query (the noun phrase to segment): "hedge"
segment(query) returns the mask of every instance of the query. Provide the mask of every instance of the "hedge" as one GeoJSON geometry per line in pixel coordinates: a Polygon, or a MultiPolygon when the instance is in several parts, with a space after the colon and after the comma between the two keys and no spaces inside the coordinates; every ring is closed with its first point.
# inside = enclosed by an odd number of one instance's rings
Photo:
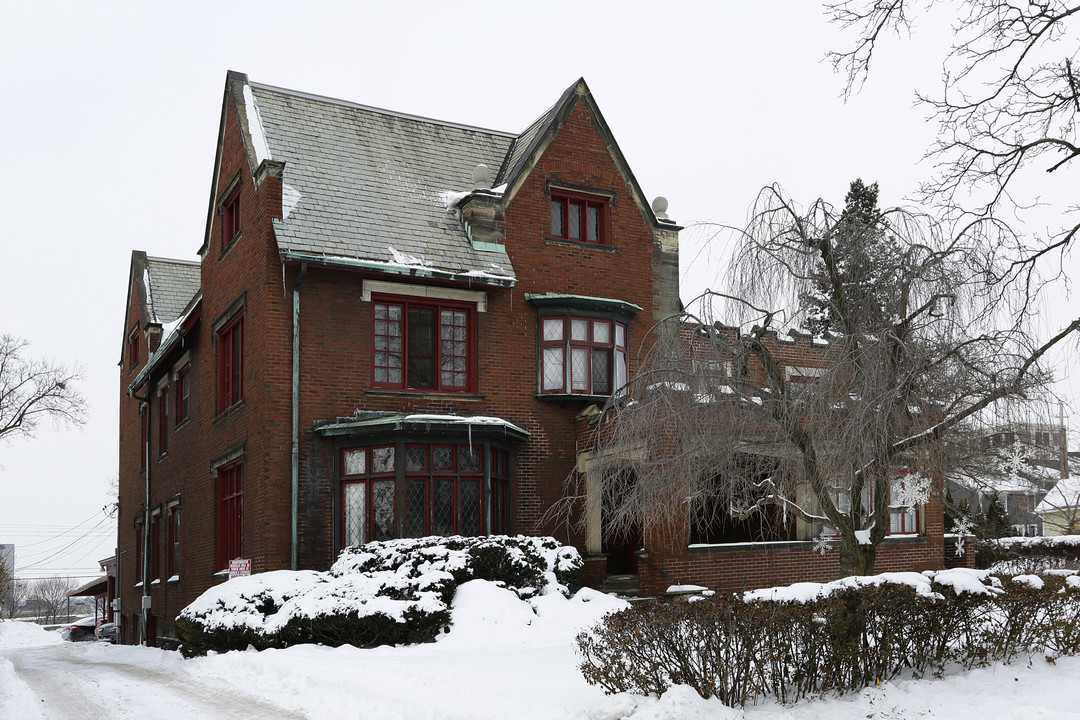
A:
{"type": "Polygon", "coordinates": [[[549,590],[568,594],[579,589],[584,565],[576,549],[563,546],[553,539],[518,536],[488,536],[484,537],[434,537],[376,542],[343,551],[328,573],[309,571],[274,571],[236,578],[209,589],[180,613],[175,625],[182,652],[187,657],[231,650],[280,648],[302,643],[319,643],[331,646],[347,644],[363,647],[432,641],[451,624],[450,607],[457,585],[476,578],[498,582],[525,599],[549,590]]]}
{"type": "Polygon", "coordinates": [[[907,572],[897,581],[870,578],[830,584],[797,600],[798,593],[776,593],[780,599],[769,601],[767,592],[714,596],[687,603],[644,603],[608,616],[598,627],[577,636],[584,679],[610,693],[626,692],[660,695],[674,684],[689,685],[705,698],[716,697],[729,706],[741,706],[767,696],[788,703],[813,694],[849,692],[908,673],[916,676],[939,675],[952,665],[968,668],[997,660],[1009,660],[1021,653],[1044,652],[1051,657],[1080,652],[1080,576],[1064,573],[1003,579],[982,572],[959,569],[925,574],[923,582],[913,581],[907,572]]]}

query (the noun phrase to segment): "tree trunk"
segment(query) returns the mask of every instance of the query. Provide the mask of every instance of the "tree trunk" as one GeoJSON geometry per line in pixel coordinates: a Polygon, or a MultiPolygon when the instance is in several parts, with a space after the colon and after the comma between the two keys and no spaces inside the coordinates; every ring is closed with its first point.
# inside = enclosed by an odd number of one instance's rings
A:
{"type": "Polygon", "coordinates": [[[845,536],[841,538],[840,551],[840,576],[845,577],[853,575],[873,575],[876,558],[876,546],[871,544],[860,544],[854,536],[849,537],[845,536]]]}

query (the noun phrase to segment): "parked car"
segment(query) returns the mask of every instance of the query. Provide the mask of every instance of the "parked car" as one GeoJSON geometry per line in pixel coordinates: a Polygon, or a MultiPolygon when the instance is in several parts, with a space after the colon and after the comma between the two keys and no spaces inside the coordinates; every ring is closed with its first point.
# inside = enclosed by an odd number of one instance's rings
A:
{"type": "Polygon", "coordinates": [[[115,644],[118,642],[118,628],[116,624],[112,622],[107,622],[99,626],[96,631],[96,636],[98,640],[108,642],[115,644]]]}
{"type": "Polygon", "coordinates": [[[61,633],[64,640],[75,642],[81,641],[92,640],[95,638],[95,630],[97,626],[97,619],[91,615],[77,620],[63,627],[61,633]]]}

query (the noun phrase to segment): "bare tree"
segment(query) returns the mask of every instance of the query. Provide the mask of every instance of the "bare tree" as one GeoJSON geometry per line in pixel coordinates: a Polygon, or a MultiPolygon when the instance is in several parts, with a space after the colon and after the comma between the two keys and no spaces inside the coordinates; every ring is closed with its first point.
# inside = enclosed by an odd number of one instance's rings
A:
{"type": "Polygon", "coordinates": [[[1080,535],[1080,478],[1074,476],[1061,479],[1044,497],[1039,506],[1039,510],[1043,516],[1044,527],[1048,532],[1052,531],[1060,535],[1080,535]]]}
{"type": "Polygon", "coordinates": [[[68,594],[77,587],[72,578],[58,577],[43,578],[34,582],[31,588],[29,600],[39,618],[39,622],[48,623],[53,623],[58,621],[62,613],[66,611],[69,599],[68,594]]]}
{"type": "MultiPolygon", "coordinates": [[[[605,519],[610,530],[684,522],[688,512],[700,523],[702,513],[726,514],[736,521],[763,516],[783,526],[795,519],[839,539],[839,561],[842,574],[871,574],[878,546],[895,522],[924,502],[959,455],[953,447],[978,448],[963,437],[999,403],[1043,388],[1051,377],[1039,363],[1048,350],[1080,328],[1080,319],[1041,341],[1029,330],[1026,288],[1001,281],[1003,263],[992,225],[969,228],[953,238],[927,216],[895,209],[883,212],[876,209],[876,187],[854,183],[843,213],[820,199],[803,210],[774,185],[761,191],[746,228],[735,233],[730,291],[707,294],[697,313],[686,313],[655,330],[657,339],[625,393],[610,402],[597,435],[603,472],[605,519]],[[817,358],[792,359],[775,331],[816,325],[828,340],[809,341],[817,358]],[[730,324],[715,321],[720,308],[730,324]],[[871,203],[853,196],[870,192],[871,203]]],[[[568,497],[585,495],[573,487],[568,497]]]]}
{"type": "Polygon", "coordinates": [[[85,401],[74,385],[82,378],[82,372],[44,358],[35,358],[29,355],[27,341],[10,335],[1,335],[0,340],[0,439],[32,435],[40,418],[49,418],[61,424],[82,425],[85,421],[85,401]]]}
{"type": "Polygon", "coordinates": [[[25,580],[14,578],[5,590],[0,593],[0,613],[4,614],[10,619],[14,618],[18,616],[25,602],[29,599],[30,584],[25,580]]]}
{"type": "MultiPolygon", "coordinates": [[[[937,174],[923,187],[923,196],[974,221],[996,218],[1048,202],[1038,194],[1048,186],[1063,190],[1067,198],[1041,241],[1032,245],[1030,238],[1010,237],[1015,261],[1002,269],[1028,282],[1030,268],[1041,258],[1064,252],[1080,230],[1080,214],[1072,192],[1080,183],[1076,173],[1080,147],[1080,61],[1080,4],[1056,0],[1011,3],[1004,0],[964,0],[956,3],[955,41],[943,61],[943,86],[936,92],[917,96],[940,126],[937,142],[928,150],[937,174]]],[[[908,0],[846,0],[825,5],[831,20],[855,32],[854,47],[829,54],[834,66],[847,77],[846,93],[854,91],[867,79],[871,65],[886,35],[912,33],[915,19],[935,3],[914,3],[908,0]]]]}

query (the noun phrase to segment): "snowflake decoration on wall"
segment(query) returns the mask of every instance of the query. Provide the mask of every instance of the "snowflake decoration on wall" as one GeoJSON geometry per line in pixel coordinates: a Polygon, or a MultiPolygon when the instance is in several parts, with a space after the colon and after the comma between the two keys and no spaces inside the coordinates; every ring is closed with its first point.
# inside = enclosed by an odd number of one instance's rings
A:
{"type": "Polygon", "coordinates": [[[913,473],[906,476],[895,490],[893,500],[893,507],[904,508],[909,512],[914,511],[916,507],[923,504],[929,499],[932,485],[931,479],[918,473],[913,473]]]}
{"type": "Polygon", "coordinates": [[[971,519],[966,516],[962,516],[956,520],[953,530],[957,535],[956,550],[956,556],[964,556],[966,537],[971,534],[973,523],[971,519]]]}
{"type": "Polygon", "coordinates": [[[831,550],[831,543],[828,537],[823,533],[816,537],[812,550],[824,556],[831,550]]]}

